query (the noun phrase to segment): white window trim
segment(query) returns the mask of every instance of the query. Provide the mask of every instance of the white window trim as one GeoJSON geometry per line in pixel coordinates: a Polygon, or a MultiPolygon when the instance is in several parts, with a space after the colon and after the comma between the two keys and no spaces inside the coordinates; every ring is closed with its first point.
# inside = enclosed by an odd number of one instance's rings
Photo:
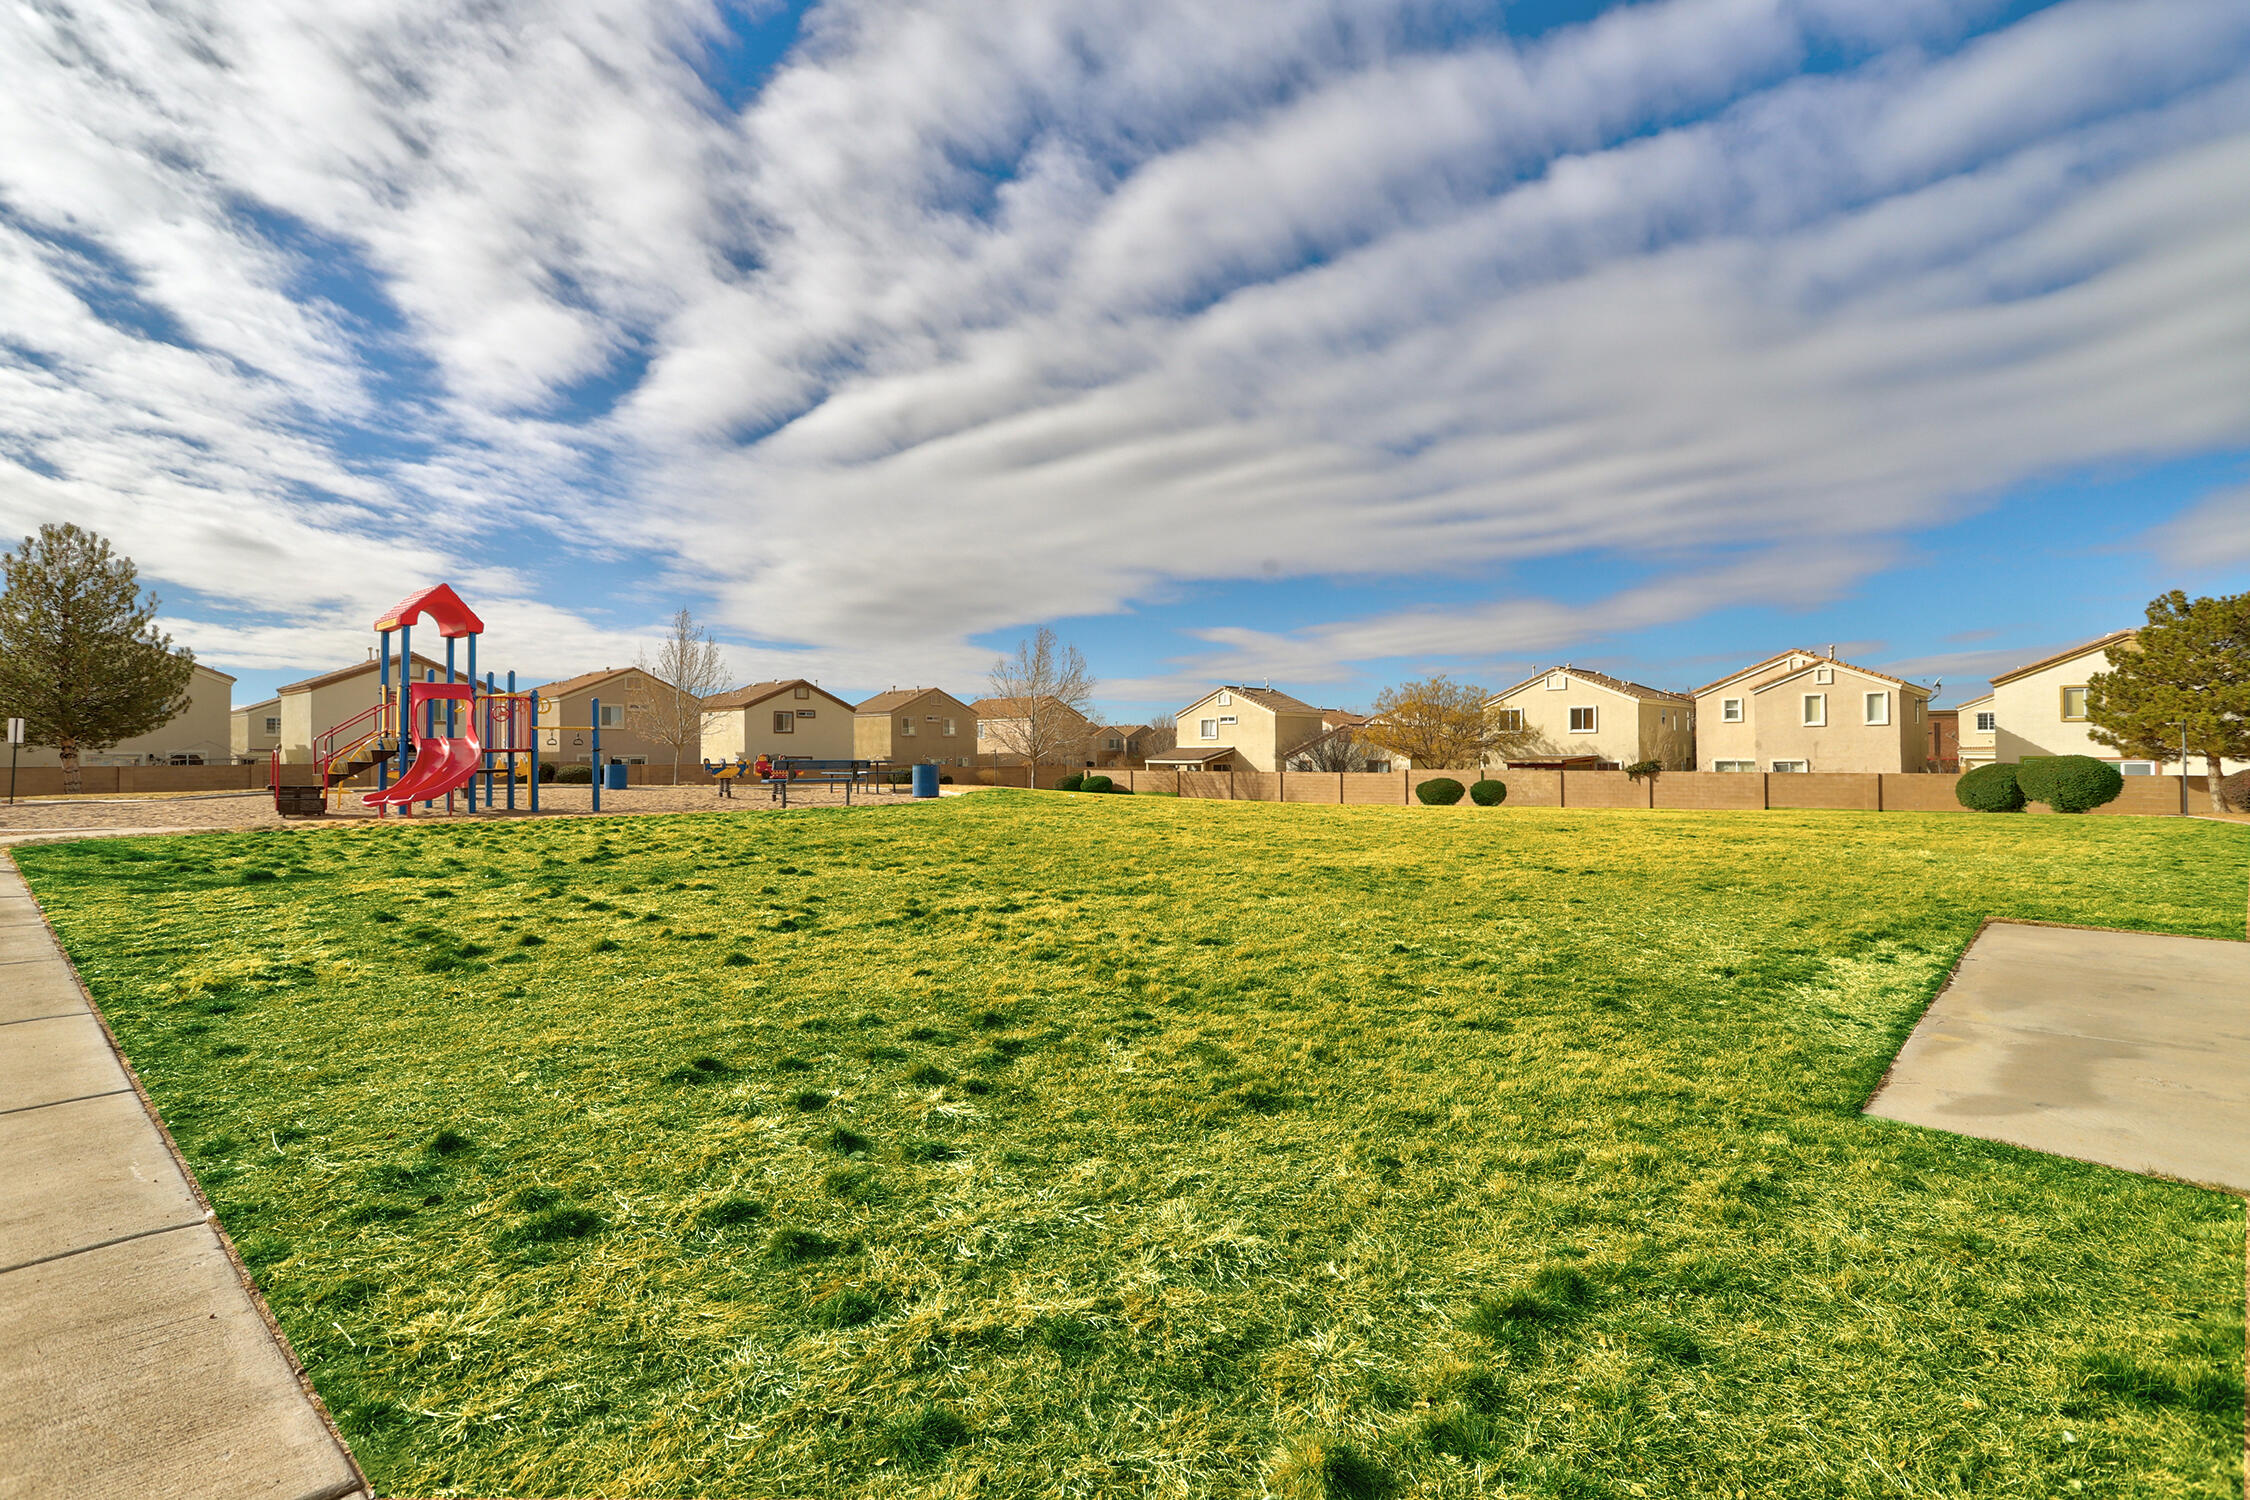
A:
{"type": "Polygon", "coordinates": [[[917,736],[918,730],[913,718],[909,717],[901,720],[900,727],[901,735],[907,737],[917,736]]]}
{"type": "Polygon", "coordinates": [[[794,716],[799,719],[814,719],[817,715],[817,710],[809,709],[797,709],[794,716]]]}
{"type": "Polygon", "coordinates": [[[1817,667],[1814,673],[1815,683],[1821,685],[1832,685],[1836,679],[1833,667],[1817,667]]]}
{"type": "Polygon", "coordinates": [[[1714,760],[1712,770],[1718,773],[1753,773],[1756,769],[1755,760],[1714,760]]]}
{"type": "Polygon", "coordinates": [[[943,719],[942,735],[946,737],[954,737],[956,733],[956,721],[953,717],[943,719]]]}
{"type": "Polygon", "coordinates": [[[1198,720],[1198,731],[1200,739],[1215,741],[1218,737],[1218,722],[1216,718],[1198,720]]]}
{"type": "Polygon", "coordinates": [[[1222,692],[1216,696],[1216,705],[1220,707],[1231,706],[1233,701],[1230,693],[1222,692]]]}
{"type": "Polygon", "coordinates": [[[1575,734],[1599,734],[1598,705],[1571,705],[1568,710],[1572,727],[1567,732],[1575,734]],[[1588,726],[1582,729],[1575,727],[1576,717],[1581,711],[1588,715],[1588,726]]]}
{"type": "Polygon", "coordinates": [[[1217,719],[1220,725],[1232,725],[1239,723],[1238,716],[1228,715],[1222,715],[1217,719]]]}
{"type": "Polygon", "coordinates": [[[1974,732],[1983,733],[1991,733],[1996,732],[1996,711],[1980,711],[1974,714],[1974,732]]]}
{"type": "Polygon", "coordinates": [[[1523,710],[1519,708],[1501,708],[1494,711],[1495,729],[1503,733],[1521,733],[1523,729],[1523,710]]]}
{"type": "Polygon", "coordinates": [[[1827,694],[1802,694],[1801,699],[1802,727],[1825,727],[1827,723],[1827,694]],[[1818,716],[1814,717],[1816,702],[1818,716]]]}
{"type": "Polygon", "coordinates": [[[1721,723],[1739,723],[1744,721],[1744,699],[1737,697],[1721,699],[1721,723]]]}
{"type": "Polygon", "coordinates": [[[1890,694],[1886,691],[1871,691],[1863,693],[1863,706],[1864,724],[1871,726],[1887,726],[1891,723],[1890,694]]]}
{"type": "Polygon", "coordinates": [[[2139,775],[2152,776],[2158,774],[2158,766],[2152,761],[2141,760],[2139,761],[2121,761],[2119,765],[2120,775],[2139,775]]]}
{"type": "Polygon", "coordinates": [[[1771,770],[1776,773],[1809,773],[1809,760],[1795,759],[1793,760],[1776,760],[1771,763],[1771,770]]]}
{"type": "Polygon", "coordinates": [[[1548,676],[1545,681],[1545,689],[1551,691],[1559,691],[1567,689],[1569,682],[1568,678],[1564,674],[1556,673],[1548,676]]]}

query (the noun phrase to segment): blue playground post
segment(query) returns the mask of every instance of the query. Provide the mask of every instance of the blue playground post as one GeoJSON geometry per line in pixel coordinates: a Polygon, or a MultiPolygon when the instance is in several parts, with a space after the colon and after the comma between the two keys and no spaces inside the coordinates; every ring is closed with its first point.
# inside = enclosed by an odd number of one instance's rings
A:
{"type": "Polygon", "coordinates": [[[536,815],[539,807],[538,694],[534,692],[527,695],[529,706],[529,740],[530,744],[528,782],[530,810],[536,815]]]}
{"type": "Polygon", "coordinates": [[[495,806],[493,753],[492,746],[495,720],[494,716],[493,697],[497,690],[494,674],[488,670],[485,676],[481,742],[486,747],[483,761],[485,785],[485,802],[488,810],[495,806]]]}
{"type": "Polygon", "coordinates": [[[397,769],[402,776],[413,758],[414,727],[409,714],[410,688],[412,673],[411,625],[402,625],[399,632],[400,640],[397,698],[393,711],[394,726],[399,742],[397,769]]]}
{"type": "Polygon", "coordinates": [[[592,812],[600,812],[603,769],[601,761],[599,732],[601,723],[600,702],[598,697],[591,700],[592,710],[592,741],[590,753],[592,763],[592,812]]]}
{"type": "MultiPolygon", "coordinates": [[[[477,707],[475,699],[476,669],[476,635],[467,636],[466,682],[471,686],[472,695],[464,716],[466,729],[473,735],[477,732],[477,707]]],[[[466,797],[466,810],[473,815],[477,807],[476,775],[472,774],[464,785],[466,797]]],[[[449,733],[453,733],[453,708],[449,699],[449,733]]]]}
{"type": "MultiPolygon", "coordinates": [[[[510,706],[508,712],[509,718],[511,747],[517,743],[523,728],[520,712],[521,706],[516,697],[515,672],[508,673],[506,689],[510,706]]],[[[508,754],[508,771],[506,797],[507,809],[512,812],[515,808],[515,774],[517,767],[517,752],[512,747],[508,754]]]]}
{"type": "MultiPolygon", "coordinates": [[[[380,701],[387,706],[391,701],[391,632],[385,631],[380,633],[381,647],[380,652],[379,681],[380,701]]],[[[378,790],[387,789],[390,761],[377,754],[378,790]]],[[[384,726],[383,715],[379,713],[377,728],[377,751],[381,749],[380,740],[384,726]]]]}

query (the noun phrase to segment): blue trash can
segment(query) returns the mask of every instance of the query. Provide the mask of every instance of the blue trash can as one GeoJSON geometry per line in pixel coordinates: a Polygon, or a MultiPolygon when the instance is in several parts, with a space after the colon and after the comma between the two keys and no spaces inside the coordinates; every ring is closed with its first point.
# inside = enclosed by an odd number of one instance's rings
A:
{"type": "Polygon", "coordinates": [[[915,798],[931,798],[939,796],[939,767],[934,764],[917,764],[912,767],[912,793],[915,798]]]}
{"type": "Polygon", "coordinates": [[[628,784],[628,766],[622,762],[614,762],[606,767],[606,788],[613,791],[626,789],[628,784]]]}

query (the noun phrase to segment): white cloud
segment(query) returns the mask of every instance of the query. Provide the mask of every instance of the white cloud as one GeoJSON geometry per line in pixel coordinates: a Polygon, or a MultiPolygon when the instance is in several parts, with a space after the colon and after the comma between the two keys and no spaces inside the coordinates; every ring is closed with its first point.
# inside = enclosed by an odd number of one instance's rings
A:
{"type": "MultiPolygon", "coordinates": [[[[1195,583],[1268,576],[1489,576],[1496,602],[1268,632],[1213,618],[1183,673],[1336,681],[1350,663],[1403,655],[1522,661],[1632,621],[1659,625],[1740,597],[1818,603],[1894,556],[1887,539],[2043,475],[2250,444],[2250,280],[2250,72],[2250,12],[2231,0],[2068,0],[1981,37],[1991,0],[1651,0],[1529,43],[1421,43],[1470,11],[1442,1],[832,0],[807,16],[803,46],[738,115],[693,66],[728,18],[714,0],[401,0],[309,9],[266,0],[193,0],[160,8],[55,4],[0,19],[0,528],[80,518],[214,605],[191,617],[211,654],[259,665],[332,654],[410,581],[465,579],[562,670],[615,656],[632,600],[600,620],[551,585],[576,556],[627,560],[670,590],[708,596],[732,636],[804,647],[793,659],[847,683],[982,675],[973,635],[1054,616],[1129,611],[1195,583]],[[1657,576],[1592,608],[1509,598],[1538,558],[1611,552],[1657,576]],[[321,295],[326,256],[364,266],[398,321],[372,326],[321,295]],[[630,388],[613,411],[571,399],[611,378],[630,388]],[[124,282],[167,333],[104,300],[124,282]]],[[[2250,556],[2225,495],[2169,533],[2198,555],[2250,556]]]]}
{"type": "Polygon", "coordinates": [[[2161,529],[2154,540],[2167,560],[2185,569],[2203,570],[2250,563],[2250,482],[2218,489],[2200,498],[2193,508],[2161,529]]]}

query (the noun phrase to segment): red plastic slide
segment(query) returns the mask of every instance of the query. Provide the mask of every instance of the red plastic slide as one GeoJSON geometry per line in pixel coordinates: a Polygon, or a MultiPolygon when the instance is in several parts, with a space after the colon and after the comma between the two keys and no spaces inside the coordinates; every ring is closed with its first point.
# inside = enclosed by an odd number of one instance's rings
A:
{"type": "MultiPolygon", "coordinates": [[[[401,778],[388,787],[362,796],[368,806],[395,806],[442,797],[463,786],[482,769],[483,748],[475,733],[472,713],[468,734],[456,737],[418,737],[413,762],[401,778]]],[[[411,725],[424,704],[434,700],[472,701],[473,685],[468,683],[443,684],[426,682],[409,684],[407,724],[411,725]]]]}

